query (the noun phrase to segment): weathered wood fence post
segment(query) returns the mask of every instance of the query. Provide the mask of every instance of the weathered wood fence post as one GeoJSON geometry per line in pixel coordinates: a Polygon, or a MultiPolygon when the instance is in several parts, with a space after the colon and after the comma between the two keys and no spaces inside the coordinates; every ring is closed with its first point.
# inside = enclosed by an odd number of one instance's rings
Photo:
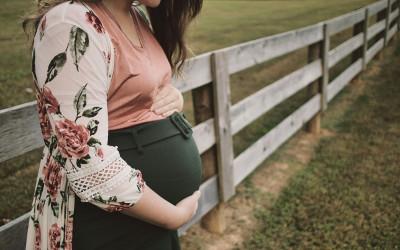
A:
{"type": "Polygon", "coordinates": [[[399,13],[397,17],[397,25],[398,29],[397,36],[399,36],[400,26],[400,0],[398,0],[397,3],[397,8],[399,12],[399,13]]]}
{"type": "Polygon", "coordinates": [[[386,14],[385,18],[386,18],[385,24],[384,41],[384,46],[387,46],[389,38],[388,40],[388,38],[390,27],[389,19],[390,17],[392,4],[392,0],[388,0],[387,6],[385,14],[386,14]]]}
{"type": "MultiPolygon", "coordinates": [[[[317,59],[320,59],[322,56],[323,44],[322,42],[317,42],[308,46],[308,56],[307,60],[309,64],[310,63],[317,59]]],[[[320,110],[306,125],[306,131],[311,133],[314,134],[319,134],[320,132],[321,114],[320,110]]],[[[321,76],[320,78],[310,84],[307,89],[308,94],[309,98],[311,98],[316,94],[322,91],[322,86],[323,80],[321,76]]]]}
{"type": "Polygon", "coordinates": [[[327,108],[328,101],[327,100],[327,88],[329,81],[329,60],[330,40],[330,36],[329,27],[325,22],[323,26],[323,27],[322,56],[321,58],[322,62],[322,75],[321,96],[321,112],[323,113],[327,108]]]}
{"type": "MultiPolygon", "coordinates": [[[[366,55],[368,47],[367,37],[368,25],[368,18],[369,20],[368,13],[368,8],[365,8],[364,19],[353,26],[353,37],[359,35],[357,34],[363,33],[363,45],[361,46],[352,53],[351,63],[357,62],[356,61],[360,58],[362,58],[362,69],[365,69],[366,65],[366,55]]],[[[358,73],[356,77],[357,77],[361,74],[363,70],[358,73]]]]}
{"type": "Polygon", "coordinates": [[[362,71],[364,71],[366,69],[367,65],[367,60],[366,60],[368,48],[368,44],[369,44],[368,40],[368,36],[369,18],[369,11],[368,7],[366,8],[365,9],[365,15],[363,24],[363,37],[362,56],[362,71]]]}
{"type": "MultiPolygon", "coordinates": [[[[214,104],[213,97],[216,93],[213,93],[213,88],[212,84],[206,84],[192,91],[193,102],[194,106],[194,111],[195,121],[197,124],[205,121],[213,117],[214,117],[214,104]]],[[[224,203],[219,203],[216,207],[209,211],[201,220],[201,225],[206,229],[211,232],[215,233],[219,233],[223,232],[225,228],[224,211],[224,203]]],[[[218,174],[217,167],[217,146],[215,145],[206,151],[201,155],[202,159],[203,167],[203,178],[202,182],[215,175],[218,174]]]]}
{"type": "MultiPolygon", "coordinates": [[[[388,7],[385,8],[377,13],[377,17],[376,22],[379,22],[385,19],[387,15],[387,13],[388,7]]],[[[386,28],[385,26],[385,30],[381,32],[380,33],[376,38],[374,41],[374,43],[383,37],[383,38],[386,37],[386,28]]],[[[377,55],[377,59],[382,59],[383,54],[383,50],[380,50],[377,55]]]]}
{"type": "Polygon", "coordinates": [[[202,154],[202,158],[204,169],[204,178],[206,179],[216,174],[218,175],[218,179],[220,203],[202,218],[202,226],[212,233],[222,233],[226,228],[224,213],[225,202],[235,194],[235,188],[233,180],[233,146],[231,129],[230,106],[231,108],[230,93],[230,84],[227,60],[225,52],[221,51],[212,54],[211,59],[211,68],[213,80],[212,84],[208,84],[193,91],[193,99],[196,123],[202,122],[210,118],[214,117],[214,127],[216,144],[208,150],[202,154]]]}
{"type": "MultiPolygon", "coordinates": [[[[363,32],[364,32],[364,43],[365,41],[365,33],[367,20],[366,19],[364,15],[364,19],[353,26],[353,37],[363,32]]],[[[352,63],[356,62],[358,59],[363,57],[363,51],[364,49],[362,45],[361,47],[357,49],[352,53],[352,57],[351,62],[352,63]]]]}
{"type": "Polygon", "coordinates": [[[222,51],[217,51],[211,55],[211,63],[213,79],[214,95],[214,115],[216,137],[218,165],[220,200],[224,202],[228,201],[235,193],[235,188],[233,174],[233,161],[234,157],[231,127],[231,120],[230,111],[231,105],[230,82],[230,76],[228,70],[228,61],[226,52],[222,51]]]}

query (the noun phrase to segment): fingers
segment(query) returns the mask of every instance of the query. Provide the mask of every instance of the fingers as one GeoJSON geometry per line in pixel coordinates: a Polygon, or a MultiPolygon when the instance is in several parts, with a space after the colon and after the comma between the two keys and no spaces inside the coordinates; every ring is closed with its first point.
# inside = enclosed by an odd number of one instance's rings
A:
{"type": "Polygon", "coordinates": [[[178,113],[178,109],[174,109],[172,110],[161,114],[166,117],[167,116],[171,115],[173,112],[177,111],[178,113]]]}
{"type": "Polygon", "coordinates": [[[159,101],[154,102],[152,106],[151,105],[151,110],[159,114],[165,113],[167,111],[176,108],[178,108],[179,102],[179,97],[178,97],[174,94],[169,94],[163,98],[158,100],[159,101]]]}
{"type": "Polygon", "coordinates": [[[183,97],[180,91],[171,85],[167,85],[161,89],[154,98],[153,100],[153,104],[150,109],[152,111],[156,113],[157,114],[161,114],[165,116],[166,116],[172,113],[176,110],[178,111],[182,109],[183,107],[183,97]]]}
{"type": "Polygon", "coordinates": [[[156,102],[157,102],[162,99],[169,95],[173,90],[169,87],[169,85],[162,87],[155,97],[153,101],[156,102]]]}
{"type": "Polygon", "coordinates": [[[196,190],[193,194],[198,198],[201,196],[201,191],[200,190],[196,190]]]}
{"type": "Polygon", "coordinates": [[[198,190],[193,193],[193,194],[195,201],[195,206],[193,210],[192,216],[194,216],[196,214],[198,207],[198,199],[200,198],[201,194],[202,193],[198,190]]]}
{"type": "Polygon", "coordinates": [[[157,114],[167,115],[165,114],[168,113],[172,113],[173,111],[178,110],[177,103],[175,102],[171,102],[163,106],[159,107],[153,107],[152,106],[151,111],[156,113],[157,114]],[[172,112],[170,112],[171,110],[172,112]]]}

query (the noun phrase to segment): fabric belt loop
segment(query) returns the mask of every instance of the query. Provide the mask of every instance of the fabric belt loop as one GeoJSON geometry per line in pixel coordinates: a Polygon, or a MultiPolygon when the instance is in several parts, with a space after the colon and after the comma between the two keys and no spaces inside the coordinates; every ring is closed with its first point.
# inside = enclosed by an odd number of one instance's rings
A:
{"type": "Polygon", "coordinates": [[[139,141],[138,134],[136,130],[134,129],[132,129],[131,133],[135,144],[136,144],[138,152],[141,154],[143,154],[143,148],[140,142],[139,141]]]}

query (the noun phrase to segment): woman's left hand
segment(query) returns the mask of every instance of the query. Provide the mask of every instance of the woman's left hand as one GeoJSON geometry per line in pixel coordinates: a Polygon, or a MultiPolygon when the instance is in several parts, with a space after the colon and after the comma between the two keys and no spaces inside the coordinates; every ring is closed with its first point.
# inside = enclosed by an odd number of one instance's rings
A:
{"type": "Polygon", "coordinates": [[[155,112],[157,114],[162,114],[163,116],[167,116],[171,114],[175,111],[179,111],[178,112],[182,111],[183,107],[183,101],[184,103],[183,97],[180,91],[171,84],[166,84],[165,86],[161,88],[154,98],[153,103],[151,107],[151,111],[155,112]]]}

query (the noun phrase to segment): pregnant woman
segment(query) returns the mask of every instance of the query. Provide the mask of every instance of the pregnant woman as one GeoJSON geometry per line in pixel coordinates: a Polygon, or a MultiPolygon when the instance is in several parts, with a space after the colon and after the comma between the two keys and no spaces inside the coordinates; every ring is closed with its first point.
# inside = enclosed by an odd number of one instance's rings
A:
{"type": "Polygon", "coordinates": [[[25,32],[32,35],[32,73],[36,92],[39,120],[45,146],[40,163],[29,222],[26,249],[109,249],[172,250],[180,249],[177,229],[191,219],[197,210],[202,173],[201,160],[198,149],[192,136],[193,130],[182,111],[183,101],[182,95],[171,83],[172,72],[179,73],[186,56],[186,48],[183,42],[183,35],[188,24],[200,12],[202,0],[142,0],[134,5],[131,0],[73,1],[53,0],[38,1],[37,10],[23,21],[25,32]],[[138,7],[140,3],[146,7],[150,18],[138,7]]]}

